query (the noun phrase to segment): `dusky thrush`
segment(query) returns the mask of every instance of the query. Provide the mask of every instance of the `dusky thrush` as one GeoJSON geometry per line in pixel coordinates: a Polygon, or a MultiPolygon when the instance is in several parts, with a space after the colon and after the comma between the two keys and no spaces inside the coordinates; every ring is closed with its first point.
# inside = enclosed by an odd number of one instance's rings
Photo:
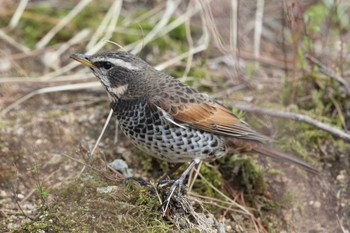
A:
{"type": "Polygon", "coordinates": [[[205,94],[199,92],[167,74],[159,71],[141,59],[127,52],[121,51],[114,51],[92,55],[74,54],[70,57],[89,67],[105,88],[111,100],[111,107],[119,122],[120,127],[124,133],[138,148],[152,156],[170,162],[176,163],[191,162],[190,166],[184,172],[179,179],[174,182],[169,191],[169,195],[165,202],[169,203],[170,198],[177,186],[181,187],[183,181],[190,170],[201,160],[213,160],[228,154],[248,152],[254,152],[280,160],[291,162],[313,173],[317,173],[316,169],[294,157],[278,151],[265,144],[269,139],[250,128],[248,124],[241,120],[228,109],[205,94]]]}

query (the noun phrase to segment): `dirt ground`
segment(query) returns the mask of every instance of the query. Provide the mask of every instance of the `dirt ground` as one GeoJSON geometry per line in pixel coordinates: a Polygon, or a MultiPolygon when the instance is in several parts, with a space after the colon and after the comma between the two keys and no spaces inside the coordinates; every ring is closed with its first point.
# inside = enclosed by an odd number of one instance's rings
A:
{"type": "MultiPolygon", "coordinates": [[[[350,232],[350,142],[300,121],[281,119],[266,115],[250,113],[243,114],[239,109],[233,109],[255,128],[274,139],[276,148],[295,154],[319,169],[320,175],[310,174],[297,167],[252,155],[238,155],[202,165],[200,172],[205,178],[199,177],[184,199],[173,204],[169,213],[164,217],[154,188],[156,181],[172,166],[139,152],[119,131],[113,117],[94,155],[89,154],[95,144],[109,113],[109,99],[100,86],[35,94],[7,111],[9,106],[27,94],[45,88],[96,81],[86,68],[78,67],[64,71],[70,64],[69,55],[74,52],[82,52],[88,42],[87,37],[67,47],[56,59],[50,60],[78,31],[88,27],[96,31],[99,24],[90,19],[91,12],[99,23],[113,3],[106,0],[103,7],[93,5],[80,12],[80,20],[72,21],[53,41],[42,48],[36,48],[31,40],[38,41],[75,6],[83,1],[72,1],[65,4],[54,1],[34,1],[29,4],[16,27],[11,29],[8,25],[18,6],[8,0],[0,12],[2,30],[11,38],[0,37],[0,232],[242,232],[350,232]],[[127,163],[133,176],[142,179],[124,182],[119,173],[106,164],[120,158],[127,163]],[[57,13],[44,12],[42,4],[51,4],[57,13]],[[27,28],[36,28],[39,20],[41,33],[30,34],[27,28]],[[48,76],[58,71],[60,75],[48,76]]],[[[222,53],[230,47],[232,10],[230,1],[221,1],[217,5],[212,3],[208,9],[204,7],[191,18],[192,48],[200,41],[204,27],[210,31],[209,47],[192,57],[191,68],[186,79],[183,74],[189,61],[185,59],[170,65],[165,70],[190,85],[214,97],[228,106],[235,106],[235,103],[258,106],[273,110],[303,114],[340,130],[346,134],[350,124],[350,96],[343,83],[335,80],[334,75],[350,83],[349,44],[349,25],[341,20],[341,11],[350,13],[349,4],[339,3],[340,7],[324,5],[315,1],[297,2],[297,7],[287,0],[284,7],[277,1],[265,2],[260,56],[254,60],[254,37],[256,1],[239,2],[239,59],[233,59],[222,53]],[[314,57],[338,75],[325,74],[318,65],[301,58],[309,54],[309,43],[314,57]],[[306,18],[320,14],[330,19],[318,22],[306,18]],[[327,14],[338,8],[338,21],[327,14]],[[281,34],[291,37],[282,39],[281,34]]],[[[143,37],[145,45],[139,55],[155,66],[169,60],[186,51],[191,43],[184,24],[150,43],[146,44],[148,34],[164,13],[167,6],[163,1],[124,1],[121,7],[119,21],[110,40],[126,45],[143,37]],[[135,25],[129,23],[142,17],[135,25]]],[[[189,9],[197,6],[194,1],[188,4],[181,2],[168,23],[173,22],[189,9]]]]}

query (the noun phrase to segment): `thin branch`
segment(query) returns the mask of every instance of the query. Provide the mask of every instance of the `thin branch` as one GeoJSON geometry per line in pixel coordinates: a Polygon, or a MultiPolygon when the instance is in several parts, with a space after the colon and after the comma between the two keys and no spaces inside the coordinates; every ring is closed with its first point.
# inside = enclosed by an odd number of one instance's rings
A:
{"type": "Polygon", "coordinates": [[[16,10],[11,19],[9,24],[9,28],[13,29],[14,28],[17,26],[20,19],[28,3],[28,0],[21,0],[16,10]]]}
{"type": "Polygon", "coordinates": [[[95,81],[97,82],[89,82],[85,83],[71,84],[58,86],[42,88],[29,93],[26,95],[22,97],[7,107],[0,111],[0,116],[4,116],[5,115],[10,111],[22,103],[36,95],[47,93],[76,90],[84,89],[94,87],[96,87],[99,82],[95,81]]]}
{"type": "Polygon", "coordinates": [[[113,114],[113,110],[112,107],[108,116],[101,132],[92,150],[90,154],[91,157],[99,144],[106,129],[108,125],[113,114]]]}
{"type": "Polygon", "coordinates": [[[232,51],[229,51],[226,49],[221,36],[215,23],[215,21],[210,4],[211,1],[207,0],[205,1],[199,1],[200,4],[202,8],[202,16],[203,22],[212,34],[215,45],[222,54],[230,53],[232,51]]]}
{"type": "Polygon", "coordinates": [[[238,0],[231,0],[231,17],[230,21],[231,25],[230,36],[231,47],[235,52],[235,56],[237,55],[238,47],[238,25],[238,0]]]}
{"type": "Polygon", "coordinates": [[[350,96],[350,87],[346,80],[345,80],[335,72],[331,69],[325,65],[320,62],[319,60],[314,57],[310,55],[306,55],[306,58],[312,63],[318,66],[319,67],[319,71],[325,75],[335,80],[341,84],[342,84],[345,90],[347,95],[350,96]]]}
{"type": "Polygon", "coordinates": [[[81,0],[63,19],[54,27],[37,43],[35,47],[38,49],[44,48],[59,31],[64,27],[79,13],[93,0],[81,0]]]}
{"type": "MultiPolygon", "coordinates": [[[[181,79],[181,81],[185,82],[187,80],[188,74],[192,66],[193,58],[193,39],[191,34],[190,21],[190,17],[185,23],[186,34],[186,38],[188,43],[189,49],[189,56],[188,56],[185,70],[181,79]]],[[[194,1],[190,1],[187,11],[190,11],[188,10],[193,8],[192,4],[193,2],[194,1]]]]}
{"type": "Polygon", "coordinates": [[[30,49],[23,45],[17,42],[16,41],[16,40],[11,37],[12,36],[7,35],[4,31],[0,29],[0,39],[4,40],[4,41],[17,49],[22,52],[25,53],[25,54],[30,52],[30,49]]]}
{"type": "Polygon", "coordinates": [[[160,20],[153,28],[143,39],[140,43],[136,44],[134,48],[133,48],[131,52],[132,54],[136,54],[140,52],[144,45],[149,43],[159,32],[163,30],[164,26],[167,25],[171,17],[174,13],[181,1],[177,0],[175,1],[167,1],[166,9],[165,10],[163,16],[160,20]]]}
{"type": "Polygon", "coordinates": [[[288,112],[283,112],[275,110],[270,109],[266,109],[253,106],[246,105],[240,104],[235,104],[235,107],[240,110],[253,113],[266,115],[275,117],[279,118],[288,119],[299,121],[309,124],[329,133],[338,138],[342,139],[347,142],[350,142],[350,135],[339,129],[311,118],[311,117],[305,115],[288,112]]]}
{"type": "Polygon", "coordinates": [[[122,6],[123,1],[115,1],[106,15],[99,26],[96,32],[86,47],[89,53],[93,54],[100,50],[107,42],[106,40],[112,39],[111,38],[116,27],[118,22],[122,6]]]}
{"type": "MultiPolygon", "coordinates": [[[[258,0],[257,3],[257,8],[255,20],[254,42],[254,54],[255,58],[261,57],[260,56],[260,49],[261,37],[263,25],[263,21],[264,5],[264,0],[258,0]]],[[[257,60],[255,63],[255,66],[259,66],[259,64],[257,60]]]]}
{"type": "Polygon", "coordinates": [[[349,233],[349,230],[346,230],[343,225],[341,220],[340,220],[338,215],[336,215],[337,219],[337,222],[340,227],[342,231],[342,233],[349,233]]]}

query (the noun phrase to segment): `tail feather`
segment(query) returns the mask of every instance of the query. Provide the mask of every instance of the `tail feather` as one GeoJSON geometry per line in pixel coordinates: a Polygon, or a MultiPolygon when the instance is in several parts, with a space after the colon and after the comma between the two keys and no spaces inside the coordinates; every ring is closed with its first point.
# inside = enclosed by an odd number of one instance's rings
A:
{"type": "Polygon", "coordinates": [[[290,162],[298,166],[311,173],[315,174],[319,174],[319,170],[316,169],[307,163],[298,159],[295,157],[279,151],[262,144],[260,144],[253,148],[253,151],[267,156],[277,160],[281,160],[283,161],[290,162]]]}
{"type": "Polygon", "coordinates": [[[240,152],[255,152],[272,158],[276,160],[288,162],[292,163],[302,168],[308,172],[315,174],[319,174],[319,171],[307,163],[302,161],[291,155],[286,154],[268,146],[261,143],[242,139],[233,138],[229,138],[226,142],[226,147],[227,147],[229,151],[235,152],[239,151],[240,152]]]}

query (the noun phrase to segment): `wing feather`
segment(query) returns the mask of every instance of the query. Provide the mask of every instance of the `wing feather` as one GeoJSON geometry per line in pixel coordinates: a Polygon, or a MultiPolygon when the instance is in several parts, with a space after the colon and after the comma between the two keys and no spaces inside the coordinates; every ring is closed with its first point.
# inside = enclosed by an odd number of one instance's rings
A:
{"type": "Polygon", "coordinates": [[[249,127],[244,121],[242,121],[234,114],[224,106],[213,101],[211,102],[199,103],[175,104],[171,105],[167,104],[161,102],[157,104],[157,107],[161,108],[169,114],[175,121],[189,125],[198,129],[222,135],[251,140],[262,142],[269,140],[266,136],[260,134],[254,130],[249,127]]]}

